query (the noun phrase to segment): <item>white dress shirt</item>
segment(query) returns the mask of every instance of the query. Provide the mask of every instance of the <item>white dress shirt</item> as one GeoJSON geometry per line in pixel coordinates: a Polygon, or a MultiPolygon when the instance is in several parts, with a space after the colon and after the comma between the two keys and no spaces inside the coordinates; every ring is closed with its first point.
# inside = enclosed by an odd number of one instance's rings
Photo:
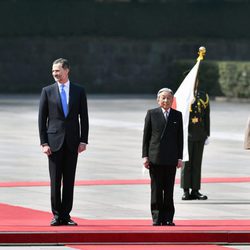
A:
{"type": "Polygon", "coordinates": [[[170,112],[170,108],[167,110],[166,110],[162,108],[161,108],[165,118],[167,120],[170,112]]]}
{"type": "Polygon", "coordinates": [[[62,84],[57,82],[59,88],[60,94],[61,92],[61,85],[64,85],[64,89],[66,94],[67,104],[69,103],[69,92],[70,84],[69,79],[66,83],[62,84]]]}

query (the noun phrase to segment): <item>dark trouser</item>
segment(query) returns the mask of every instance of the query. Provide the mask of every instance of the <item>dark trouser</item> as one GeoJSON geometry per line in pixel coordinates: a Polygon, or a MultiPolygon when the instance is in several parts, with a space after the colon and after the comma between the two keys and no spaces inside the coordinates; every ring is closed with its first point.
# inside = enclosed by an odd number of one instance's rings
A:
{"type": "Polygon", "coordinates": [[[51,202],[52,212],[55,218],[60,219],[69,219],[73,204],[73,195],[74,189],[75,173],[77,161],[78,153],[72,153],[67,146],[65,142],[60,150],[52,153],[52,155],[48,157],[49,159],[49,169],[51,185],[51,202]],[[61,183],[63,183],[62,193],[61,191],[61,183]]]}
{"type": "Polygon", "coordinates": [[[181,171],[181,188],[185,189],[189,189],[190,188],[194,190],[198,190],[200,189],[201,179],[201,172],[202,160],[204,145],[204,141],[188,141],[189,159],[189,161],[185,163],[181,171]]]}
{"type": "Polygon", "coordinates": [[[176,166],[158,166],[152,165],[154,166],[150,166],[151,190],[151,211],[153,223],[160,223],[173,220],[175,210],[173,198],[174,186],[176,171],[176,166]]]}

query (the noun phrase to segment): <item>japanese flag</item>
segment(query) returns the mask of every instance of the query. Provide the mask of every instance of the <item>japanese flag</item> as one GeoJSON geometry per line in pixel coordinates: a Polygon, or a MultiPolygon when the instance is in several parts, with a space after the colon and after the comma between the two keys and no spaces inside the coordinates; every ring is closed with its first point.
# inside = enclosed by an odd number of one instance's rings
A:
{"type": "Polygon", "coordinates": [[[173,108],[181,112],[182,112],[183,122],[183,134],[184,138],[183,153],[183,161],[187,161],[189,160],[188,149],[188,132],[189,118],[189,114],[190,106],[194,98],[194,89],[198,71],[200,63],[199,59],[197,62],[185,78],[177,90],[174,96],[174,99],[172,107],[173,108]]]}

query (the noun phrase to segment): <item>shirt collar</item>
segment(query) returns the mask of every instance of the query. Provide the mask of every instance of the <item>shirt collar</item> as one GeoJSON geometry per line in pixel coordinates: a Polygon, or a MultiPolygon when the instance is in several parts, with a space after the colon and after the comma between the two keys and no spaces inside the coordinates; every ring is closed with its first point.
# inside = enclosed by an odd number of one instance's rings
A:
{"type": "Polygon", "coordinates": [[[169,116],[170,108],[167,110],[166,110],[163,108],[161,108],[163,113],[167,112],[167,113],[169,116]]]}
{"type": "Polygon", "coordinates": [[[66,86],[64,87],[68,89],[70,84],[70,83],[69,79],[66,83],[62,84],[58,82],[57,82],[59,89],[62,85],[66,86]]]}

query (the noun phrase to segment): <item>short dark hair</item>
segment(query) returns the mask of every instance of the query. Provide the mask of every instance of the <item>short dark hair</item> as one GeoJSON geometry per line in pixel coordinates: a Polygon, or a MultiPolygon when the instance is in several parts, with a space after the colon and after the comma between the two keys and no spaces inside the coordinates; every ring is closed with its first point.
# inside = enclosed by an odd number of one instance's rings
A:
{"type": "Polygon", "coordinates": [[[63,58],[58,58],[60,59],[56,59],[53,63],[53,66],[55,64],[59,64],[59,62],[62,66],[62,68],[66,69],[70,69],[70,66],[68,60],[63,58]]]}

